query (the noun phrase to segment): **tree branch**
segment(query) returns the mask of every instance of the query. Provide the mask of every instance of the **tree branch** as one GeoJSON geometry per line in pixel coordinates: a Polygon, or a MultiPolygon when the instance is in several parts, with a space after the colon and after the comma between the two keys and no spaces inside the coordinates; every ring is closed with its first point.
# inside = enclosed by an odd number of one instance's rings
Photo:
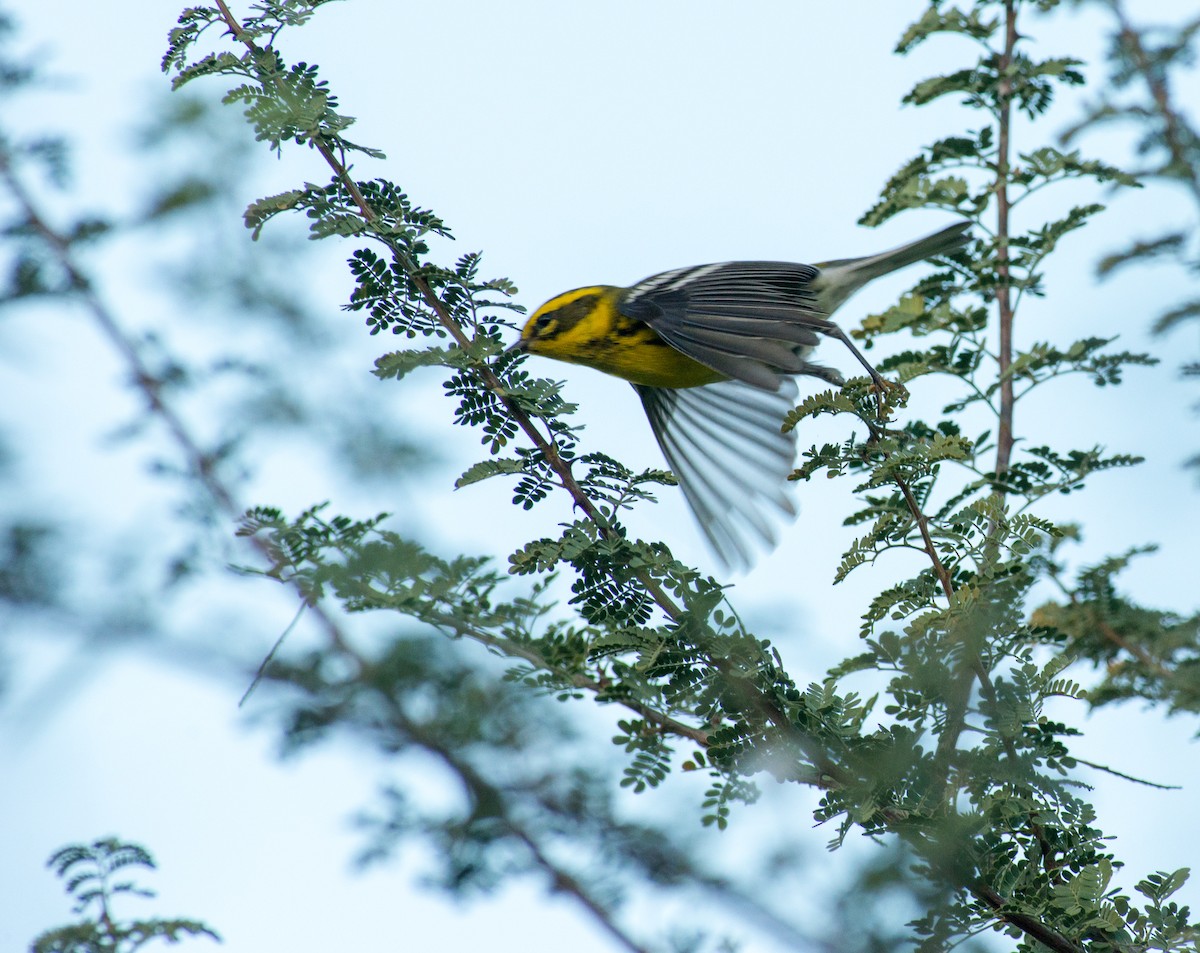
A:
{"type": "Polygon", "coordinates": [[[1016,9],[1016,0],[1005,0],[1005,43],[997,65],[1000,76],[997,104],[998,133],[995,190],[997,213],[997,284],[996,295],[999,323],[998,369],[1000,388],[1000,398],[995,471],[998,477],[1003,477],[1010,465],[1014,441],[1013,421],[1014,405],[1014,388],[1011,373],[1013,350],[1013,326],[1014,314],[1011,299],[1011,280],[1009,250],[1010,235],[1008,182],[1011,157],[1011,129],[1013,86],[1010,72],[1013,65],[1014,48],[1018,39],[1016,9]]]}
{"type": "Polygon", "coordinates": [[[898,475],[894,475],[893,480],[899,488],[913,517],[922,538],[925,552],[929,557],[936,575],[948,600],[953,600],[954,591],[951,576],[941,561],[934,544],[929,529],[929,522],[919,505],[910,487],[905,480],[898,475]]]}

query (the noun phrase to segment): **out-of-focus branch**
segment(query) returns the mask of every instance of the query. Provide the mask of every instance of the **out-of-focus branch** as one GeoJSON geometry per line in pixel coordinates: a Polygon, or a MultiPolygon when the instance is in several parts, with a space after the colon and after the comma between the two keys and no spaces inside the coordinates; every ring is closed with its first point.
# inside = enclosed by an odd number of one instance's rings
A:
{"type": "Polygon", "coordinates": [[[1118,42],[1128,55],[1130,61],[1144,80],[1162,124],[1162,141],[1171,160],[1169,167],[1173,177],[1182,181],[1187,185],[1200,210],[1200,171],[1194,151],[1194,137],[1173,100],[1166,70],[1157,67],[1145,45],[1142,34],[1131,23],[1125,11],[1122,0],[1109,0],[1109,5],[1118,23],[1118,42]],[[1193,142],[1193,150],[1189,150],[1188,144],[1193,142]]]}
{"type": "MultiPolygon", "coordinates": [[[[244,512],[234,492],[216,472],[217,456],[205,450],[165,394],[165,384],[144,359],[133,337],[127,333],[86,276],[75,257],[70,239],[51,225],[17,174],[8,152],[0,148],[0,179],[14,199],[29,228],[43,241],[68,279],[72,293],[129,369],[134,386],[142,395],[151,414],[165,425],[169,434],[182,453],[188,469],[199,482],[219,510],[233,521],[244,512]]],[[[346,643],[338,626],[318,604],[311,610],[333,644],[341,646],[346,643]]],[[[250,543],[265,559],[272,559],[266,543],[253,538],[250,543]]]]}

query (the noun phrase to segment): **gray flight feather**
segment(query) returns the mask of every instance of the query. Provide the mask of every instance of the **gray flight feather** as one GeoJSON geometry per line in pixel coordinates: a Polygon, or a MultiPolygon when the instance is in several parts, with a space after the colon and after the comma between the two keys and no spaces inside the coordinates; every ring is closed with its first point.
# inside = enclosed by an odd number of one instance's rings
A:
{"type": "Polygon", "coordinates": [[[769,514],[793,516],[796,511],[785,492],[786,480],[794,465],[795,434],[781,432],[784,415],[794,406],[798,387],[789,377],[777,391],[759,389],[737,380],[688,389],[655,388],[635,385],[656,438],[704,534],[719,558],[728,566],[747,568],[753,560],[756,542],[772,547],[777,539],[769,514]]]}

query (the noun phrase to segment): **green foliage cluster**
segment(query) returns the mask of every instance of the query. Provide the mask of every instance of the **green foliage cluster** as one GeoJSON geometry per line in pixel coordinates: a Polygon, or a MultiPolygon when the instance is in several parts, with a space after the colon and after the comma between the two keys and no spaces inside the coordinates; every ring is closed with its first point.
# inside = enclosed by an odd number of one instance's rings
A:
{"type": "Polygon", "coordinates": [[[157,939],[175,944],[189,938],[204,937],[220,942],[220,938],[210,927],[199,921],[181,918],[153,918],[124,921],[117,918],[113,903],[119,898],[128,896],[150,898],[155,896],[153,891],[137,886],[136,881],[115,879],[126,868],[143,868],[153,870],[156,866],[150,853],[138,845],[107,837],[89,845],[73,844],[57,850],[47,863],[59,878],[66,880],[65,889],[75,902],[74,913],[82,915],[79,922],[47,931],[33,941],[29,953],[133,953],[157,939]]]}

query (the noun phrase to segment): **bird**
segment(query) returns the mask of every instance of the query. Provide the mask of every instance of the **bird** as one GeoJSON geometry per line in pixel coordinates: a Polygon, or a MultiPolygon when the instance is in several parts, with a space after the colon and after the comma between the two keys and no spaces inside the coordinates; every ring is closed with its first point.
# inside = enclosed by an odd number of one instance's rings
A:
{"type": "Polygon", "coordinates": [[[912,242],[875,255],[810,264],[773,261],[735,261],[685,267],[654,274],[630,286],[594,285],[573,289],[549,299],[532,313],[509,352],[521,352],[588,366],[630,382],[638,394],[655,437],[707,541],[725,567],[746,570],[754,563],[756,543],[769,549],[777,543],[776,519],[795,517],[795,508],[785,490],[795,459],[795,432],[782,433],[782,419],[797,403],[797,376],[813,376],[835,387],[845,383],[838,370],[810,362],[812,353],[825,337],[840,340],[861,363],[877,388],[889,386],[830,316],[866,283],[906,266],[958,251],[970,240],[970,222],[960,222],[912,242]]]}

